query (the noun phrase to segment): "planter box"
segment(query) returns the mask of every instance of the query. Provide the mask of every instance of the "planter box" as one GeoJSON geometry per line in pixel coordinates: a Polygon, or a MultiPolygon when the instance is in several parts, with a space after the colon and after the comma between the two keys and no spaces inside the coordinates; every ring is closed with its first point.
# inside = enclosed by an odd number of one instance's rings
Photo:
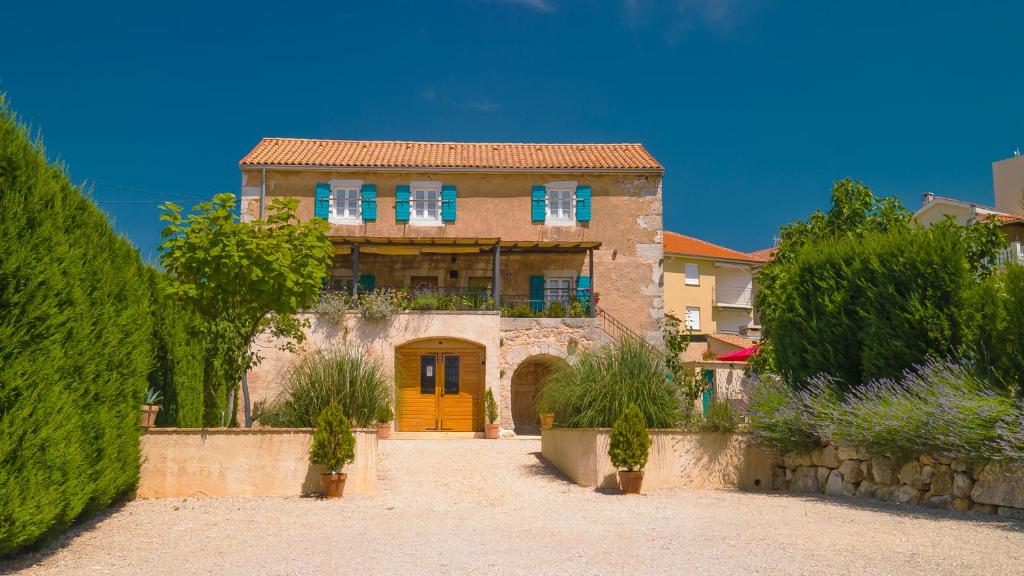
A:
{"type": "MultiPolygon", "coordinates": [[[[644,477],[644,491],[666,488],[716,489],[769,489],[777,452],[753,445],[749,437],[743,434],[706,433],[675,430],[650,430],[652,442],[644,477]]],[[[542,431],[542,456],[578,485],[615,489],[618,485],[615,469],[607,455],[611,429],[578,429],[555,428],[542,431]]]]}
{"type": "MultiPolygon", "coordinates": [[[[187,497],[194,494],[210,496],[297,496],[320,491],[319,474],[323,471],[321,467],[309,465],[308,452],[312,437],[312,429],[195,429],[151,428],[141,438],[142,463],[137,498],[187,497]]],[[[371,492],[377,490],[377,437],[375,429],[355,429],[355,461],[343,469],[348,475],[345,494],[371,492]]]]}

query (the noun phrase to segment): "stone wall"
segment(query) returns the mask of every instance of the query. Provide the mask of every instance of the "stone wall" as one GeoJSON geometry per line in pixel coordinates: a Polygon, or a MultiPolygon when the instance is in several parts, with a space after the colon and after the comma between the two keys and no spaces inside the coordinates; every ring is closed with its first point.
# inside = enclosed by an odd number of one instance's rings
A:
{"type": "Polygon", "coordinates": [[[503,430],[511,430],[515,428],[512,416],[511,382],[516,369],[526,360],[540,356],[569,360],[578,350],[614,344],[613,339],[600,328],[599,320],[592,318],[500,318],[500,382],[498,398],[499,421],[503,430]]]}
{"type": "Polygon", "coordinates": [[[1024,462],[969,462],[941,456],[923,455],[916,459],[901,462],[883,457],[874,457],[862,451],[832,446],[827,446],[808,453],[788,453],[778,459],[772,477],[772,488],[803,493],[821,493],[838,496],[860,496],[896,503],[1001,515],[1024,519],[1024,462]]]}
{"type": "MultiPolygon", "coordinates": [[[[324,469],[309,463],[308,457],[312,436],[312,429],[243,429],[239,428],[200,429],[151,428],[140,438],[142,461],[137,497],[142,498],[188,497],[194,495],[217,496],[296,496],[320,492],[319,475],[324,469]]],[[[355,429],[355,461],[344,468],[347,476],[345,493],[375,492],[377,488],[377,463],[378,459],[376,430],[355,429]]]]}
{"type": "MultiPolygon", "coordinates": [[[[666,488],[717,489],[768,489],[776,456],[776,452],[755,446],[748,435],[696,432],[677,430],[649,430],[652,441],[644,476],[643,486],[645,491],[666,488]]],[[[578,485],[608,488],[618,488],[616,470],[608,456],[610,429],[582,429],[555,428],[542,431],[542,456],[578,485]]]]}

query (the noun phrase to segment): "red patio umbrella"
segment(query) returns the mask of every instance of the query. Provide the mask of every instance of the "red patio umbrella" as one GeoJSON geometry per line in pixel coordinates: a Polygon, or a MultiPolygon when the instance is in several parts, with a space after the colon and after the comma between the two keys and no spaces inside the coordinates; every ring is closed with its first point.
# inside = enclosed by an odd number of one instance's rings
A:
{"type": "Polygon", "coordinates": [[[728,361],[745,362],[758,353],[758,346],[756,345],[726,354],[718,356],[716,360],[723,361],[728,361]]]}

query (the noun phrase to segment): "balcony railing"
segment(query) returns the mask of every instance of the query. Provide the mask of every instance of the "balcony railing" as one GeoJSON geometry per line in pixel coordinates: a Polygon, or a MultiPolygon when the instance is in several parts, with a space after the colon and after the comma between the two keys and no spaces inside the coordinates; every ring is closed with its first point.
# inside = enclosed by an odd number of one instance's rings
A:
{"type": "Polygon", "coordinates": [[[536,291],[531,294],[501,294],[501,312],[503,316],[512,317],[585,317],[590,316],[590,291],[586,290],[546,288],[542,291],[536,291]]]}
{"type": "Polygon", "coordinates": [[[714,305],[718,307],[752,309],[753,307],[753,292],[752,287],[748,285],[742,286],[716,285],[714,292],[714,305]]]}
{"type": "Polygon", "coordinates": [[[1010,243],[1008,247],[997,254],[997,266],[1005,266],[1009,264],[1024,264],[1024,247],[1022,247],[1022,243],[1018,241],[1015,241],[1010,243]]]}

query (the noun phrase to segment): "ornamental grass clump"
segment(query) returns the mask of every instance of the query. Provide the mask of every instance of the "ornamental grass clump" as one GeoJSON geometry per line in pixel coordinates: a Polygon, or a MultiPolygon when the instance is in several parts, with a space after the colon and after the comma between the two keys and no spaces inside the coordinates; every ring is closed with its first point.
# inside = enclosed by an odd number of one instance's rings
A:
{"type": "Polygon", "coordinates": [[[538,405],[541,412],[552,412],[561,426],[575,428],[611,427],[629,405],[635,405],[643,416],[647,425],[654,428],[674,427],[681,419],[679,385],[669,379],[662,355],[638,339],[625,338],[615,345],[599,349],[581,351],[571,363],[558,367],[549,375],[541,392],[538,405]]]}
{"type": "Polygon", "coordinates": [[[638,407],[634,404],[629,406],[615,422],[612,428],[608,453],[613,466],[617,469],[632,472],[642,470],[646,466],[651,440],[646,427],[644,416],[638,407]]]}
{"type": "Polygon", "coordinates": [[[343,410],[337,402],[331,402],[317,418],[315,431],[312,440],[309,459],[312,464],[324,466],[329,474],[339,474],[345,465],[354,461],[355,453],[355,439],[343,410]]]}
{"type": "Polygon", "coordinates": [[[256,418],[264,426],[289,427],[313,427],[320,413],[331,403],[338,403],[354,425],[363,427],[373,425],[382,407],[390,407],[389,394],[391,383],[382,366],[375,358],[368,356],[362,352],[339,347],[319,350],[307,355],[285,373],[279,384],[281,390],[256,418]]]}
{"type": "Polygon", "coordinates": [[[696,427],[701,431],[710,432],[730,433],[736,431],[742,420],[742,415],[739,410],[730,400],[726,399],[712,398],[707,409],[703,414],[696,427]]]}

